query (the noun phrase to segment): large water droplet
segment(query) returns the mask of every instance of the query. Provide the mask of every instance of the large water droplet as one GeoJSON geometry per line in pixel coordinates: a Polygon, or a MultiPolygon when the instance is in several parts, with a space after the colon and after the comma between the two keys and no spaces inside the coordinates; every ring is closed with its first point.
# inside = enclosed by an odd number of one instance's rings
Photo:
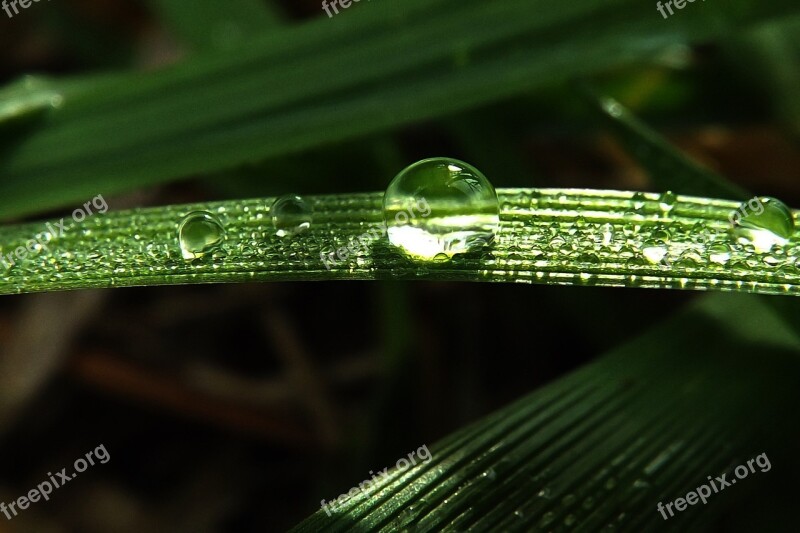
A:
{"type": "Polygon", "coordinates": [[[757,252],[762,253],[770,251],[774,245],[787,243],[794,231],[794,219],[791,211],[787,206],[777,199],[768,197],[762,197],[743,202],[738,209],[731,214],[729,218],[734,226],[734,233],[740,243],[747,244],[752,244],[757,252]]]}
{"type": "Polygon", "coordinates": [[[224,238],[225,231],[222,225],[216,217],[210,213],[203,211],[196,211],[188,213],[181,221],[178,232],[179,242],[183,258],[189,260],[201,258],[208,254],[219,251],[224,238]]]}
{"type": "Polygon", "coordinates": [[[447,158],[434,158],[418,162],[405,169],[392,180],[384,196],[383,208],[389,241],[411,257],[416,259],[431,260],[441,253],[447,257],[475,250],[492,242],[498,231],[500,208],[496,192],[490,182],[475,168],[463,162],[447,158]]]}
{"type": "Polygon", "coordinates": [[[299,196],[291,194],[279,197],[275,200],[270,208],[270,212],[276,235],[280,237],[294,236],[308,230],[311,225],[313,217],[313,210],[311,204],[299,196]]]}

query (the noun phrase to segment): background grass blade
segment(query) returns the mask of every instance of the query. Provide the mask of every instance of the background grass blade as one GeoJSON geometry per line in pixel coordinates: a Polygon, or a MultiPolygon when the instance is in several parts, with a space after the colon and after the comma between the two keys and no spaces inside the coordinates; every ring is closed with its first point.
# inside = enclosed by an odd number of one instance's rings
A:
{"type": "Polygon", "coordinates": [[[207,173],[451,113],[524,92],[542,84],[645,60],[675,41],[708,39],[800,9],[787,0],[760,3],[740,1],[731,6],[706,5],[694,15],[665,23],[650,8],[632,0],[583,0],[566,4],[517,0],[452,2],[443,0],[354,11],[342,22],[323,19],[255,39],[240,54],[202,56],[158,73],[98,76],[55,83],[64,105],[50,112],[37,130],[3,139],[7,152],[0,165],[5,178],[0,185],[0,217],[9,218],[102,193],[107,194],[200,173],[207,173]],[[459,42],[440,39],[442,32],[470,27],[459,42]]]}
{"type": "Polygon", "coordinates": [[[584,91],[597,109],[601,112],[630,155],[636,159],[647,171],[650,178],[657,189],[682,194],[700,196],[720,196],[734,200],[744,200],[753,197],[747,191],[692,160],[640,120],[624,106],[613,98],[599,95],[594,89],[584,86],[584,91]]]}
{"type": "Polygon", "coordinates": [[[711,523],[721,512],[731,512],[734,502],[797,470],[798,464],[784,444],[786,435],[798,435],[799,426],[788,419],[792,392],[798,385],[798,339],[774,312],[752,297],[715,295],[578,371],[460,431],[431,447],[433,460],[394,475],[347,502],[330,518],[321,510],[297,527],[295,531],[384,531],[408,529],[445,531],[482,530],[527,531],[577,527],[577,531],[600,531],[612,526],[615,531],[685,530],[711,523]],[[707,505],[691,507],[665,523],[655,505],[669,502],[700,485],[763,452],[774,465],[782,464],[783,474],[756,471],[740,483],[712,496],[707,505]],[[758,351],[760,364],[754,369],[751,356],[758,351]]]}

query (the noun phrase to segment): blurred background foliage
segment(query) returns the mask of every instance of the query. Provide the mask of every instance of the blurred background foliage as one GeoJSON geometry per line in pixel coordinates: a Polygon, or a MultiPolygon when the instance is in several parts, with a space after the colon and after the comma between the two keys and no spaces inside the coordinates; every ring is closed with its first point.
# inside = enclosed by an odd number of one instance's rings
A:
{"type": "MultiPolygon", "coordinates": [[[[354,484],[420,446],[435,442],[531,391],[538,391],[515,414],[581,387],[609,387],[609,396],[586,397],[569,419],[619,434],[607,439],[620,449],[657,428],[667,440],[700,443],[675,458],[672,471],[644,496],[612,491],[597,506],[607,514],[581,516],[590,531],[613,522],[619,530],[662,527],[654,503],[678,498],[716,472],[711,466],[764,452],[774,459],[771,473],[755,476],[718,502],[684,512],[687,527],[723,531],[794,531],[793,495],[800,464],[794,455],[800,434],[792,411],[797,381],[797,315],[793,304],[732,295],[708,297],[669,291],[445,283],[330,283],[326,282],[131,289],[0,298],[0,501],[10,501],[101,442],[113,458],[8,523],[0,519],[0,531],[270,531],[287,529],[354,484]],[[665,405],[674,414],[663,427],[654,422],[665,405]]],[[[283,194],[382,190],[399,169],[425,156],[448,155],[473,163],[498,186],[584,187],[663,191],[737,198],[750,191],[800,206],[800,10],[794,1],[718,0],[692,4],[665,21],[651,2],[579,0],[569,2],[417,0],[359,3],[329,20],[316,1],[60,0],[35,4],[12,19],[0,16],[0,220],[6,223],[62,215],[92,196],[103,193],[112,209],[283,194]],[[630,111],[630,121],[611,120],[599,103],[613,96],[630,111]]],[[[566,515],[540,526],[547,502],[508,529],[563,529],[566,515]]],[[[507,503],[520,506],[540,492],[535,482],[518,484],[507,503]]],[[[607,459],[576,443],[562,458],[584,453],[600,465],[607,459]]],[[[475,448],[490,444],[490,432],[475,432],[475,448]]],[[[520,469],[538,467],[535,459],[511,458],[520,469]]],[[[486,516],[503,504],[487,495],[486,516]]],[[[583,486],[580,473],[570,473],[572,487],[583,486]]],[[[538,450],[535,430],[523,445],[538,450]]]]}

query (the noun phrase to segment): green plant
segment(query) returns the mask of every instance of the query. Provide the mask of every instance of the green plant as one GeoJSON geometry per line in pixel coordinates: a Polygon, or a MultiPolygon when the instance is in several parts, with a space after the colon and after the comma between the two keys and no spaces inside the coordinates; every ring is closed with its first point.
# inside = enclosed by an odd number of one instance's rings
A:
{"type": "MultiPolygon", "coordinates": [[[[739,116],[717,100],[729,81],[686,68],[689,46],[712,42],[729,58],[760,58],[758,89],[771,104],[748,112],[774,114],[796,136],[797,112],[792,100],[800,58],[795,31],[800,11],[790,0],[709,2],[664,22],[649,4],[629,0],[569,2],[417,0],[387,2],[294,26],[259,2],[241,1],[229,10],[204,2],[153,0],[155,11],[197,53],[152,74],[128,70],[63,77],[25,76],[0,91],[0,219],[16,221],[0,228],[0,259],[28,250],[0,272],[0,295],[96,288],[212,283],[347,280],[422,280],[442,282],[489,282],[737,292],[703,296],[673,317],[576,371],[431,446],[434,460],[393,475],[347,503],[332,518],[320,510],[297,527],[297,531],[461,530],[643,530],[717,527],[744,492],[723,495],[712,505],[681,514],[664,524],[653,502],[674,498],[754,452],[768,450],[774,464],[793,465],[792,448],[776,429],[791,418],[800,346],[793,298],[759,299],[758,295],[800,294],[796,233],[790,212],[776,245],[755,246],[729,221],[732,213],[761,189],[740,185],[696,162],[636,115],[636,110],[657,122],[679,113],[700,124],[708,107],[733,123],[739,116]],[[384,226],[383,192],[342,192],[379,189],[410,160],[398,129],[429,121],[498,185],[501,226],[491,245],[444,261],[419,261],[404,256],[384,238],[328,267],[322,257],[384,226]],[[515,174],[530,171],[518,148],[519,131],[551,133],[554,123],[563,128],[559,138],[582,138],[598,130],[611,135],[646,172],[651,193],[595,187],[554,187],[544,170],[533,171],[536,189],[515,174]],[[112,195],[197,176],[220,196],[235,199],[117,210],[112,195]],[[53,240],[27,246],[56,222],[18,221],[49,210],[71,209],[100,192],[112,209],[86,218],[53,240]],[[308,232],[276,236],[271,207],[276,196],[298,190],[315,211],[308,232]],[[214,248],[194,256],[181,249],[180,227],[187,215],[198,212],[211,224],[214,248]]],[[[386,350],[393,379],[402,375],[402,323],[393,324],[386,350]]],[[[758,524],[774,531],[786,525],[764,517],[758,524]]],[[[780,233],[770,221],[757,231],[780,233]]]]}

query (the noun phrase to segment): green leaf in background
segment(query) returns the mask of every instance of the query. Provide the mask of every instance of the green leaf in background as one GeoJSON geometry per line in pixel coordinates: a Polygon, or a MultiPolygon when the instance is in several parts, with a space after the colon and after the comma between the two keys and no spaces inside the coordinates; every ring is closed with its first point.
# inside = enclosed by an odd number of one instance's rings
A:
{"type": "Polygon", "coordinates": [[[0,218],[14,217],[101,194],[111,194],[182,177],[211,172],[459,111],[514,95],[550,83],[648,59],[669,44],[681,40],[701,41],[799,10],[793,1],[706,3],[690,17],[678,17],[668,23],[654,15],[652,6],[629,0],[581,0],[565,4],[546,1],[514,0],[493,1],[407,0],[401,4],[385,4],[378,10],[368,5],[335,20],[322,19],[255,38],[235,55],[206,55],[154,74],[131,73],[65,80],[53,86],[63,98],[63,106],[50,112],[39,128],[24,135],[0,163],[0,218]],[[440,38],[444,32],[463,36],[456,42],[440,38]]]}
{"type": "MultiPolygon", "coordinates": [[[[294,531],[468,531],[542,531],[546,530],[615,531],[705,530],[724,513],[735,513],[734,503],[763,489],[778,476],[798,471],[798,461],[788,443],[800,437],[800,426],[791,413],[795,392],[800,384],[800,340],[773,311],[751,296],[714,294],[637,339],[607,354],[597,361],[431,446],[432,460],[393,475],[352,498],[330,517],[321,509],[294,531]],[[764,452],[779,474],[757,470],[751,476],[665,521],[657,509],[658,502],[668,503],[707,482],[707,477],[725,473],[764,452]]],[[[772,531],[768,516],[757,521],[763,531],[772,531]]],[[[531,354],[537,357],[555,357],[559,354],[531,354]]]]}
{"type": "Polygon", "coordinates": [[[624,106],[613,98],[601,96],[592,89],[584,88],[596,107],[603,115],[627,150],[647,171],[657,190],[697,196],[719,195],[736,200],[744,200],[753,196],[739,186],[733,184],[725,178],[696,163],[636,117],[624,106]]]}

